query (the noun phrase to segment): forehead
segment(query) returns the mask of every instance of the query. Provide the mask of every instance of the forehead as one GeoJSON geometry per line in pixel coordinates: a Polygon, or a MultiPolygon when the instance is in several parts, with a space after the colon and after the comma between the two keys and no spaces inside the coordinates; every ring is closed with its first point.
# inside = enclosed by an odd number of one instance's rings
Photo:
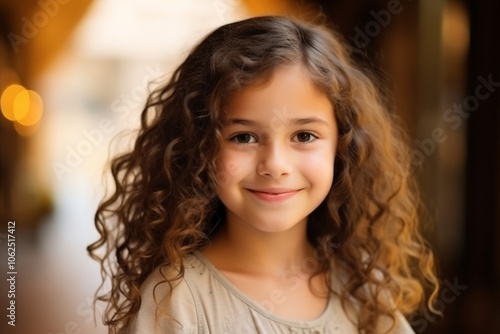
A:
{"type": "Polygon", "coordinates": [[[226,110],[226,120],[236,118],[264,119],[271,117],[289,118],[318,117],[326,118],[327,121],[333,121],[333,108],[331,103],[326,94],[319,90],[314,84],[307,74],[304,68],[300,65],[288,65],[276,69],[271,75],[268,81],[262,84],[247,87],[236,93],[228,102],[226,110]]]}

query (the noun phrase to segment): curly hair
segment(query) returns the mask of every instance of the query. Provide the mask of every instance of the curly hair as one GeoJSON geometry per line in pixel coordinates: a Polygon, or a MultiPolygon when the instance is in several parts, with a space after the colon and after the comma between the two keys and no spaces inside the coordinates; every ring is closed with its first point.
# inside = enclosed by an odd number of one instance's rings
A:
{"type": "Polygon", "coordinates": [[[351,59],[346,46],[339,35],[330,28],[279,16],[268,16],[248,19],[222,26],[205,37],[174,72],[169,82],[151,94],[141,114],[141,128],[132,150],[113,159],[110,166],[115,188],[100,204],[95,215],[95,223],[101,238],[88,247],[89,254],[100,263],[103,282],[96,298],[107,303],[104,320],[112,332],[121,332],[138,311],[141,303],[140,286],[157,266],[164,265],[179,269],[177,277],[165,279],[169,284],[184,275],[183,257],[205,245],[224,216],[224,208],[216,194],[218,175],[215,162],[220,148],[224,109],[231,97],[245,87],[266,81],[278,66],[301,64],[313,82],[332,102],[338,127],[338,140],[333,183],[328,195],[310,217],[307,229],[308,240],[315,248],[322,273],[330,270],[335,260],[347,274],[347,279],[340,295],[344,305],[353,295],[360,307],[359,330],[372,332],[381,314],[393,318],[396,310],[408,315],[424,304],[433,311],[432,302],[437,296],[439,285],[435,272],[433,254],[422,235],[416,182],[408,172],[412,167],[409,145],[393,114],[389,112],[373,78],[351,59]],[[108,279],[112,282],[110,291],[102,292],[108,279]]]}

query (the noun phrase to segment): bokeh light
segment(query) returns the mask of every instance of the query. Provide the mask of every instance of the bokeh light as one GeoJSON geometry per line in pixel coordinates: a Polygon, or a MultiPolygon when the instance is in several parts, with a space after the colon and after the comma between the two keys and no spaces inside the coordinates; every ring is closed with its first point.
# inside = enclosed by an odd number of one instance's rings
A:
{"type": "Polygon", "coordinates": [[[14,122],[14,126],[19,135],[26,136],[30,136],[34,133],[41,118],[43,113],[43,101],[40,95],[36,92],[32,90],[28,90],[19,84],[11,84],[2,93],[0,102],[2,113],[7,119],[14,122]]]}
{"type": "Polygon", "coordinates": [[[21,90],[21,92],[20,90],[14,98],[13,103],[13,111],[14,119],[17,121],[24,119],[27,115],[29,111],[30,107],[30,97],[28,91],[25,89],[21,90]]]}
{"type": "Polygon", "coordinates": [[[43,111],[43,103],[42,99],[40,95],[34,91],[30,90],[26,90],[18,94],[16,98],[14,103],[15,107],[14,111],[16,118],[17,122],[24,126],[32,126],[38,123],[41,118],[43,111]],[[19,108],[16,107],[19,103],[19,108]]]}
{"type": "Polygon", "coordinates": [[[12,84],[7,87],[3,92],[1,96],[0,104],[2,113],[8,120],[13,121],[17,120],[14,111],[15,105],[15,101],[18,94],[26,90],[23,86],[16,84],[12,84]]]}

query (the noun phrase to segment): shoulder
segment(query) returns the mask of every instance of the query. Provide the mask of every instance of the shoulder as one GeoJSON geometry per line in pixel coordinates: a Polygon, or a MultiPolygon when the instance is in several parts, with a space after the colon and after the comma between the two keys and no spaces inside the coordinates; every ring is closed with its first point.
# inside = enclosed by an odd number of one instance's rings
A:
{"type": "Polygon", "coordinates": [[[401,312],[397,311],[394,318],[394,322],[388,317],[383,317],[379,322],[377,330],[382,333],[397,334],[414,334],[415,332],[401,312]]]}
{"type": "Polygon", "coordinates": [[[177,270],[166,266],[160,266],[153,271],[141,287],[141,305],[139,310],[132,320],[127,332],[129,334],[163,333],[170,334],[196,334],[200,333],[198,317],[197,304],[191,286],[186,278],[192,268],[192,259],[189,255],[184,261],[185,271],[184,277],[173,281],[177,274],[177,270]],[[170,284],[166,281],[169,280],[170,284]]]}
{"type": "MultiPolygon", "coordinates": [[[[363,308],[360,303],[360,300],[365,300],[375,295],[379,294],[381,302],[394,307],[394,302],[389,292],[385,290],[381,292],[377,290],[380,288],[373,283],[365,282],[356,292],[355,294],[350,296],[342,307],[344,311],[349,319],[357,319],[366,318],[366,314],[364,314],[363,308]]],[[[399,310],[395,310],[392,316],[382,315],[378,318],[376,329],[376,333],[397,334],[414,334],[415,332],[404,315],[399,310]]],[[[349,276],[341,266],[336,265],[332,271],[331,283],[336,295],[338,296],[342,295],[342,289],[348,284],[349,276]]],[[[378,280],[382,280],[382,273],[376,270],[372,273],[378,280]]]]}

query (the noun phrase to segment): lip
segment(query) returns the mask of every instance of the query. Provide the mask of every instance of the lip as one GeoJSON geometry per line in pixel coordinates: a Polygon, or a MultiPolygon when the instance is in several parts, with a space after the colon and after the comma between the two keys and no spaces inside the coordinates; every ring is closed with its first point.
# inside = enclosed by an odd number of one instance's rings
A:
{"type": "Polygon", "coordinates": [[[297,194],[301,190],[294,189],[272,188],[268,188],[264,189],[246,189],[258,198],[264,201],[269,202],[281,202],[291,198],[297,194]]]}

